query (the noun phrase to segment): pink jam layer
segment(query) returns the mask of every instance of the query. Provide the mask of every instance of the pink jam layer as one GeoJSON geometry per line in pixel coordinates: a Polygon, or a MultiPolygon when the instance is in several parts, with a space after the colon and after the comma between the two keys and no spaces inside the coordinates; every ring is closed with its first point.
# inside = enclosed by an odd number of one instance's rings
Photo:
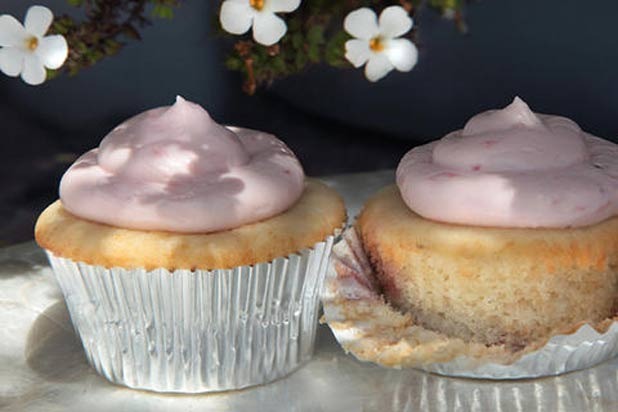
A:
{"type": "Polygon", "coordinates": [[[487,111],[471,118],[463,129],[450,133],[441,140],[412,149],[402,159],[397,170],[397,182],[403,199],[410,209],[428,219],[465,225],[534,228],[558,228],[577,227],[595,224],[618,214],[618,145],[582,132],[577,124],[564,117],[536,114],[518,97],[503,110],[487,111]]]}
{"type": "Polygon", "coordinates": [[[202,107],[178,97],[174,106],[152,109],[123,122],[104,138],[99,147],[84,154],[65,172],[60,185],[60,197],[64,207],[73,214],[85,219],[122,228],[193,233],[204,233],[230,229],[271,217],[285,211],[298,200],[304,190],[304,174],[300,163],[288,147],[273,135],[246,129],[224,127],[216,123],[202,107]]]}

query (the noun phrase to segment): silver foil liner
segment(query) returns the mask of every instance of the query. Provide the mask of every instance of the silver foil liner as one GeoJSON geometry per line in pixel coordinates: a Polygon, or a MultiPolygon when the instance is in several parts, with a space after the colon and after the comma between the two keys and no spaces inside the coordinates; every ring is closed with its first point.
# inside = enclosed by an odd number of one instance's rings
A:
{"type": "Polygon", "coordinates": [[[461,356],[449,362],[422,365],[416,368],[442,375],[460,377],[484,379],[517,379],[534,378],[557,375],[591,367],[618,355],[618,323],[614,322],[605,333],[599,333],[589,325],[585,324],[571,334],[554,336],[541,348],[530,353],[524,355],[513,363],[504,365],[492,362],[484,362],[465,356],[461,356]]]}
{"type": "Polygon", "coordinates": [[[618,355],[618,322],[612,322],[603,334],[586,323],[571,334],[554,336],[539,348],[522,351],[520,356],[498,348],[486,347],[480,344],[468,344],[458,339],[448,337],[413,324],[409,315],[399,314],[381,297],[370,265],[355,230],[351,227],[343,235],[343,240],[334,247],[326,279],[322,298],[325,320],[344,349],[360,359],[395,368],[410,367],[448,376],[484,379],[520,379],[556,375],[593,366],[618,355]],[[441,361],[425,362],[421,361],[428,354],[441,361]],[[407,321],[392,321],[394,316],[408,317],[407,321]]]}
{"type": "Polygon", "coordinates": [[[300,252],[268,262],[225,270],[199,271],[158,269],[151,271],[94,266],[47,254],[64,297],[74,326],[81,339],[89,363],[102,375],[112,382],[133,388],[162,392],[192,393],[231,390],[269,382],[289,374],[312,357],[317,324],[319,298],[334,237],[330,236],[326,240],[300,252]]]}

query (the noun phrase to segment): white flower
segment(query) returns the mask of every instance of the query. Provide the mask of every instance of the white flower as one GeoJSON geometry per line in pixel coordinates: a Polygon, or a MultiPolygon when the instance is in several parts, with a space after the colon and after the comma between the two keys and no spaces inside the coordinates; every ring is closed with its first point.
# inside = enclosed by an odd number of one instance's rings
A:
{"type": "Polygon", "coordinates": [[[285,13],[294,11],[299,7],[301,0],[227,0],[222,3],[220,14],[220,21],[223,29],[232,34],[244,34],[253,26],[253,37],[256,42],[266,46],[272,45],[276,43],[284,36],[287,31],[287,25],[283,20],[274,13],[285,13]]]}
{"type": "Polygon", "coordinates": [[[347,41],[345,45],[346,51],[345,57],[357,68],[365,64],[365,74],[368,80],[375,82],[387,75],[393,69],[405,72],[410,71],[416,63],[418,58],[418,52],[416,46],[408,39],[398,38],[411,30],[413,22],[406,11],[400,6],[391,6],[384,9],[378,19],[374,11],[368,8],[361,8],[349,13],[344,20],[344,29],[355,38],[347,41]]]}
{"type": "Polygon", "coordinates": [[[44,36],[53,21],[53,14],[48,8],[41,6],[32,6],[27,10],[24,26],[13,17],[5,14],[0,16],[0,71],[9,76],[15,77],[21,74],[21,78],[30,85],[38,85],[44,82],[46,78],[46,68],[57,69],[62,66],[68,55],[68,47],[65,38],[59,35],[44,36]]]}

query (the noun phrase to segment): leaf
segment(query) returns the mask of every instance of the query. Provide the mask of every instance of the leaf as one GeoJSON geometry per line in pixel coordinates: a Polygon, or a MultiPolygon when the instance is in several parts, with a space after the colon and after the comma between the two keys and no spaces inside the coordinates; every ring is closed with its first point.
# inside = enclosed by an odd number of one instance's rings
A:
{"type": "Polygon", "coordinates": [[[324,26],[320,25],[316,25],[316,26],[311,27],[307,34],[307,39],[310,45],[320,45],[324,43],[324,26]]]}
{"type": "Polygon", "coordinates": [[[294,18],[289,19],[288,23],[287,23],[289,31],[292,32],[298,31],[300,30],[302,26],[301,19],[296,17],[294,18]]]}
{"type": "Polygon", "coordinates": [[[284,59],[280,54],[272,59],[272,65],[273,69],[279,73],[283,74],[287,72],[287,69],[286,64],[284,59]]]}
{"type": "Polygon", "coordinates": [[[241,59],[234,56],[230,56],[226,59],[225,63],[226,67],[231,70],[241,70],[244,66],[242,61],[241,59]]]}
{"type": "Polygon", "coordinates": [[[49,69],[46,68],[46,79],[49,80],[58,77],[59,73],[60,73],[59,70],[55,70],[49,69]]]}
{"type": "Polygon", "coordinates": [[[302,48],[304,41],[303,37],[301,33],[295,33],[291,36],[292,46],[296,49],[302,49],[302,48]]]}
{"type": "Polygon", "coordinates": [[[123,34],[129,38],[135,40],[141,40],[141,36],[138,31],[135,27],[129,24],[130,25],[125,25],[123,29],[123,34]]]}
{"type": "Polygon", "coordinates": [[[151,14],[155,17],[161,18],[164,19],[172,19],[174,15],[174,12],[172,7],[168,5],[158,4],[157,3],[152,10],[151,14]]]}
{"type": "Polygon", "coordinates": [[[304,52],[300,51],[296,54],[295,61],[296,69],[300,71],[301,70],[306,66],[308,59],[307,55],[304,52]]]}
{"type": "Polygon", "coordinates": [[[320,60],[320,48],[316,45],[310,45],[307,51],[307,56],[309,60],[313,63],[318,63],[320,60]]]}
{"type": "Polygon", "coordinates": [[[350,65],[345,58],[345,42],[351,38],[346,32],[342,30],[335,34],[327,44],[325,50],[325,59],[328,64],[335,67],[344,67],[350,65]]]}

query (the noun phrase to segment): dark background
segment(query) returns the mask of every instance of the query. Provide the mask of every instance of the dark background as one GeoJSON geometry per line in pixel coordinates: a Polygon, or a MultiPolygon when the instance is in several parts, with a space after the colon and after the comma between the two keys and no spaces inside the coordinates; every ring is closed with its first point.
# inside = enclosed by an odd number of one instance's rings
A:
{"type": "MultiPolygon", "coordinates": [[[[410,147],[442,136],[449,131],[461,127],[467,118],[480,111],[506,105],[518,94],[536,111],[566,115],[578,122],[583,129],[614,141],[618,132],[618,3],[614,0],[595,1],[535,0],[483,0],[469,4],[465,16],[470,29],[466,36],[458,32],[452,22],[427,9],[416,16],[419,64],[408,74],[394,72],[374,85],[365,80],[361,70],[318,67],[282,81],[250,98],[241,93],[241,77],[224,69],[223,58],[231,43],[213,36],[217,0],[186,0],[172,21],[158,20],[142,32],[143,41],[131,43],[118,54],[71,78],[63,76],[35,88],[0,74],[0,185],[0,246],[31,239],[33,223],[38,213],[56,197],[57,181],[75,156],[97,145],[103,136],[120,121],[142,110],[172,103],[176,94],[204,105],[219,122],[257,128],[278,134],[298,155],[310,176],[392,168],[410,147]]],[[[75,11],[62,0],[0,0],[0,14],[9,13],[21,20],[31,4],[44,4],[57,14],[75,11]]]]}

